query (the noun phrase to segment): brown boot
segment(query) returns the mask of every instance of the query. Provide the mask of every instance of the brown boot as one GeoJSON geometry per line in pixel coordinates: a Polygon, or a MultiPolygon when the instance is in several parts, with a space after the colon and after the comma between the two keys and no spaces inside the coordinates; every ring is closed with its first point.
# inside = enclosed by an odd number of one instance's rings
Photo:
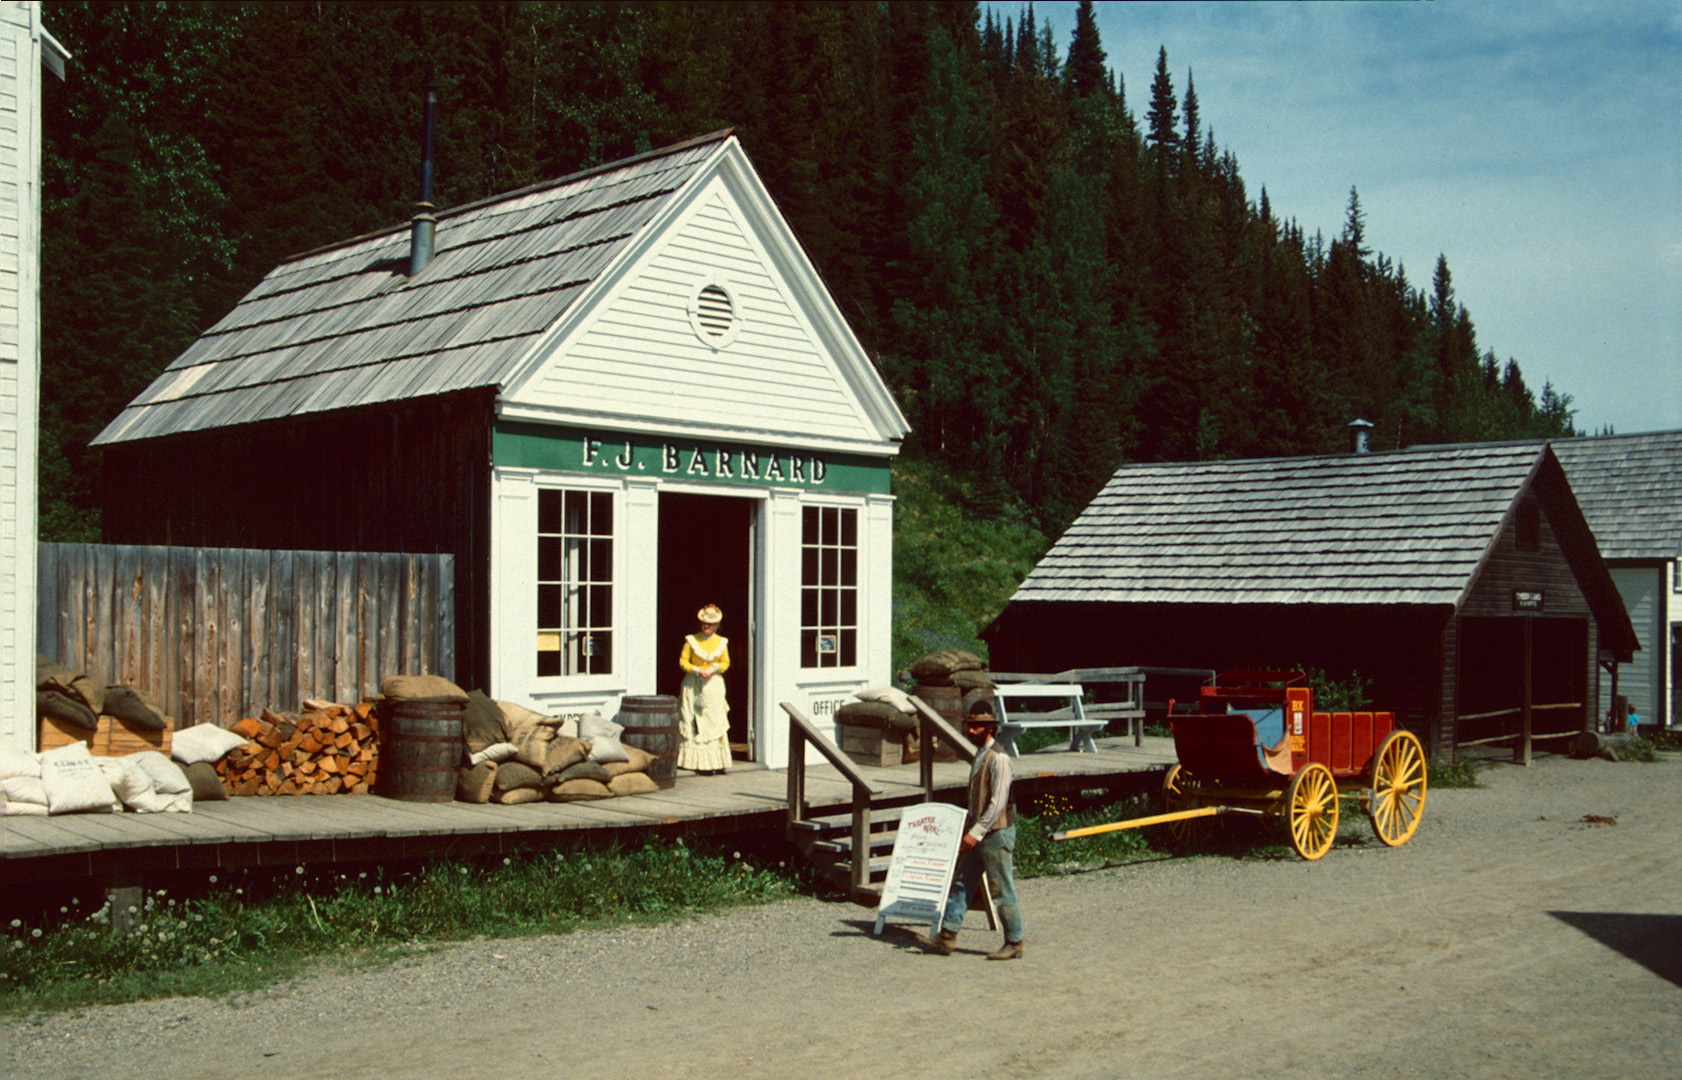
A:
{"type": "Polygon", "coordinates": [[[930,952],[944,956],[950,956],[955,950],[958,937],[957,932],[942,929],[935,938],[922,934],[917,934],[916,939],[918,943],[930,952]]]}
{"type": "Polygon", "coordinates": [[[1018,959],[1023,958],[1025,949],[1025,941],[1011,942],[1007,941],[1000,949],[987,955],[986,959],[1000,961],[1018,959]]]}

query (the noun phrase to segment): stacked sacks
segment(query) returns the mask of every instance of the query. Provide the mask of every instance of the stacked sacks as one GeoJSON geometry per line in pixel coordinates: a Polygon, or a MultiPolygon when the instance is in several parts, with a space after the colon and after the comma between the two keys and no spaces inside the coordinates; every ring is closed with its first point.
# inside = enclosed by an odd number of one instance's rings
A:
{"type": "MultiPolygon", "coordinates": [[[[933,651],[912,665],[910,672],[916,683],[911,693],[922,700],[961,731],[963,718],[972,702],[979,699],[992,700],[994,684],[987,672],[985,662],[972,653],[950,648],[933,651]]],[[[937,760],[955,760],[955,755],[947,746],[938,747],[937,760]]]]}
{"type": "Polygon", "coordinates": [[[653,755],[619,743],[619,726],[602,720],[594,710],[576,719],[546,716],[510,702],[497,702],[476,691],[469,695],[463,723],[467,756],[459,777],[456,798],[468,802],[513,805],[544,800],[558,802],[583,801],[657,790],[647,773],[653,755]]]}
{"type": "Polygon", "coordinates": [[[5,793],[4,810],[5,815],[39,815],[87,812],[190,812],[193,801],[193,788],[181,768],[156,751],[141,751],[119,758],[95,758],[84,742],[78,741],[38,754],[17,750],[0,751],[0,789],[5,793]]]}
{"type": "Polygon", "coordinates": [[[159,702],[144,690],[121,684],[99,686],[91,677],[36,654],[36,711],[41,727],[38,745],[49,750],[77,740],[88,744],[95,756],[120,756],[128,752],[150,749],[167,750],[174,719],[165,715],[159,702]]]}
{"type": "Polygon", "coordinates": [[[842,750],[862,763],[876,765],[889,765],[918,761],[918,716],[908,694],[894,687],[884,686],[859,691],[854,695],[858,700],[846,703],[836,710],[836,719],[840,729],[842,750]]]}

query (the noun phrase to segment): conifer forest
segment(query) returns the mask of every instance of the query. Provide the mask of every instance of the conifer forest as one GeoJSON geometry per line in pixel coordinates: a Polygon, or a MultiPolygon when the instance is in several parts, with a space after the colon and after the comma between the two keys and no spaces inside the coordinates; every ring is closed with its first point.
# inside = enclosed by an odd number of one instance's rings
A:
{"type": "Polygon", "coordinates": [[[731,127],[914,427],[904,455],[956,477],[1055,536],[1122,462],[1332,453],[1346,447],[1349,420],[1371,420],[1373,447],[1573,434],[1570,395],[1527,385],[1518,362],[1481,345],[1446,261],[1406,269],[1383,254],[1353,186],[1338,234],[1309,233],[1242,177],[1240,162],[1217,143],[1187,71],[1199,58],[1159,55],[1154,71],[1116,71],[1084,2],[1071,40],[1061,41],[1024,6],[913,2],[335,4],[326,2],[112,4],[47,0],[43,22],[73,55],[67,79],[44,89],[42,539],[98,539],[99,455],[86,444],[168,363],[286,256],[409,220],[418,195],[422,88],[435,83],[439,99],[435,201],[441,209],[731,127]]]}

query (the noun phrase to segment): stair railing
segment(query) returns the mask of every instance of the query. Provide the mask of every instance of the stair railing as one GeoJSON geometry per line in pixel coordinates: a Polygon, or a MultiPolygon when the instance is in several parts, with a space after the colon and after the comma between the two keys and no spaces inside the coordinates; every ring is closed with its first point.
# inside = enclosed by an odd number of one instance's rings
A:
{"type": "Polygon", "coordinates": [[[960,759],[971,764],[980,751],[947,720],[921,699],[913,696],[911,700],[918,711],[920,756],[919,760],[920,780],[927,801],[934,801],[934,747],[937,739],[950,745],[960,759]]]}
{"type": "Polygon", "coordinates": [[[869,885],[870,867],[869,852],[872,798],[881,791],[869,783],[849,758],[791,703],[783,702],[780,707],[788,714],[790,722],[787,780],[787,831],[792,837],[796,822],[804,819],[807,811],[805,792],[805,746],[811,743],[852,784],[852,854],[851,883],[855,894],[866,891],[869,885]]]}

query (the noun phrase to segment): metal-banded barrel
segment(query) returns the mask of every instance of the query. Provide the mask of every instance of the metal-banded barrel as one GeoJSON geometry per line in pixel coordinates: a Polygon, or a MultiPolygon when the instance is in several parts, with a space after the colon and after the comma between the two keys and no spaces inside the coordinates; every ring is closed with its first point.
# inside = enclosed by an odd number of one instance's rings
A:
{"type": "Polygon", "coordinates": [[[675,784],[678,752],[681,742],[679,727],[679,705],[676,697],[669,695],[643,695],[622,698],[617,721],[624,729],[620,739],[623,744],[640,748],[654,757],[647,773],[660,789],[670,788],[675,784]]]}
{"type": "Polygon", "coordinates": [[[423,802],[445,802],[454,801],[457,781],[463,757],[462,703],[421,703],[397,700],[392,703],[380,769],[385,794],[394,799],[423,802]]]}

